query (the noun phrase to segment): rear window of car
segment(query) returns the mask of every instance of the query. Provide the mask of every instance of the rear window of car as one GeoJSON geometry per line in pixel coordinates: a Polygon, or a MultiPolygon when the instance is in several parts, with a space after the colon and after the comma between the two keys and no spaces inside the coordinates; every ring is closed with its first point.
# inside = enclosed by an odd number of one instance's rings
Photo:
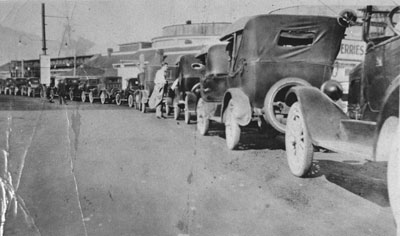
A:
{"type": "Polygon", "coordinates": [[[304,46],[308,46],[312,45],[313,41],[314,41],[315,35],[313,32],[304,31],[288,30],[282,30],[279,35],[278,44],[279,46],[288,47],[304,46]]]}

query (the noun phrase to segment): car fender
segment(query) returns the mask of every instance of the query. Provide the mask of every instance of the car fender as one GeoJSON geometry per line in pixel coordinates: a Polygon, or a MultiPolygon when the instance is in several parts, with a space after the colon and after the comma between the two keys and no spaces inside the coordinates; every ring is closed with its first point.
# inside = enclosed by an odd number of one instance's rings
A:
{"type": "Polygon", "coordinates": [[[226,91],[224,95],[223,100],[221,111],[221,122],[224,123],[225,121],[224,113],[227,107],[229,102],[232,100],[234,104],[233,113],[237,123],[241,126],[245,126],[249,124],[251,120],[252,116],[252,110],[248,96],[240,89],[238,88],[231,88],[226,91]]]}
{"type": "Polygon", "coordinates": [[[318,145],[321,141],[340,140],[340,124],[342,119],[348,119],[347,115],[343,112],[339,106],[325,94],[315,87],[301,86],[296,86],[291,88],[287,94],[285,101],[290,107],[294,102],[299,102],[302,113],[304,117],[306,127],[314,145],[318,145]]]}
{"type": "Polygon", "coordinates": [[[376,151],[379,134],[383,125],[387,118],[391,117],[389,116],[394,116],[399,117],[399,99],[400,93],[399,95],[400,83],[400,76],[397,76],[391,83],[391,84],[386,91],[385,94],[378,118],[377,125],[377,127],[374,140],[374,157],[376,157],[376,151]]]}

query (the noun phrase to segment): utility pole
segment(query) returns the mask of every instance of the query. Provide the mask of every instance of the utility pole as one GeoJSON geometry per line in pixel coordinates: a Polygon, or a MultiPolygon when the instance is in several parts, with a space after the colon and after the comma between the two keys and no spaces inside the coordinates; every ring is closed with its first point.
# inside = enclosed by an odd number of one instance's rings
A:
{"type": "Polygon", "coordinates": [[[46,4],[42,3],[42,36],[43,44],[42,51],[43,49],[43,54],[46,55],[46,49],[47,51],[46,44],[46,40],[45,23],[45,5],[46,4]]]}

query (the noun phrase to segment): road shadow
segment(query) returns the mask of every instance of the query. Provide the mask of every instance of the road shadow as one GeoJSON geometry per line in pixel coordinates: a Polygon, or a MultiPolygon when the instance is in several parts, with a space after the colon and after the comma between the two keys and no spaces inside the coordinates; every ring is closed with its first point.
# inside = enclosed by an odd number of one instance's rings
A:
{"type": "MultiPolygon", "coordinates": [[[[238,146],[237,146],[236,150],[242,151],[249,150],[257,150],[266,149],[275,150],[279,149],[284,150],[285,148],[284,135],[281,134],[270,137],[266,134],[260,132],[257,127],[251,126],[241,127],[241,134],[238,146]]],[[[208,133],[209,136],[216,136],[221,138],[226,139],[225,134],[225,127],[223,123],[212,122],[210,125],[210,129],[208,133]]]]}
{"type": "Polygon", "coordinates": [[[318,160],[313,162],[312,168],[307,178],[313,178],[321,176],[325,176],[328,181],[337,185],[363,198],[383,207],[389,207],[390,205],[388,196],[387,181],[387,162],[370,162],[362,163],[355,161],[347,161],[341,162],[329,160],[318,160]]]}

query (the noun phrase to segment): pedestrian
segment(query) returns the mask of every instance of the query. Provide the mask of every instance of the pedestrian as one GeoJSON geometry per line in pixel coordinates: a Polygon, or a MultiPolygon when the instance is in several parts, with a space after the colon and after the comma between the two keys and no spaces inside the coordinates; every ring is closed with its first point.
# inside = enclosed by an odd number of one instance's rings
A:
{"type": "Polygon", "coordinates": [[[63,102],[66,106],[67,104],[65,98],[66,94],[66,90],[64,81],[62,78],[59,82],[58,87],[58,91],[60,106],[63,102]]]}
{"type": "Polygon", "coordinates": [[[154,81],[155,85],[153,91],[149,100],[149,107],[152,108],[156,107],[156,117],[159,119],[164,119],[167,117],[164,117],[162,112],[163,106],[163,102],[164,88],[167,82],[166,79],[166,72],[168,68],[168,63],[164,62],[162,65],[161,69],[156,72],[155,79],[154,81]]]}

